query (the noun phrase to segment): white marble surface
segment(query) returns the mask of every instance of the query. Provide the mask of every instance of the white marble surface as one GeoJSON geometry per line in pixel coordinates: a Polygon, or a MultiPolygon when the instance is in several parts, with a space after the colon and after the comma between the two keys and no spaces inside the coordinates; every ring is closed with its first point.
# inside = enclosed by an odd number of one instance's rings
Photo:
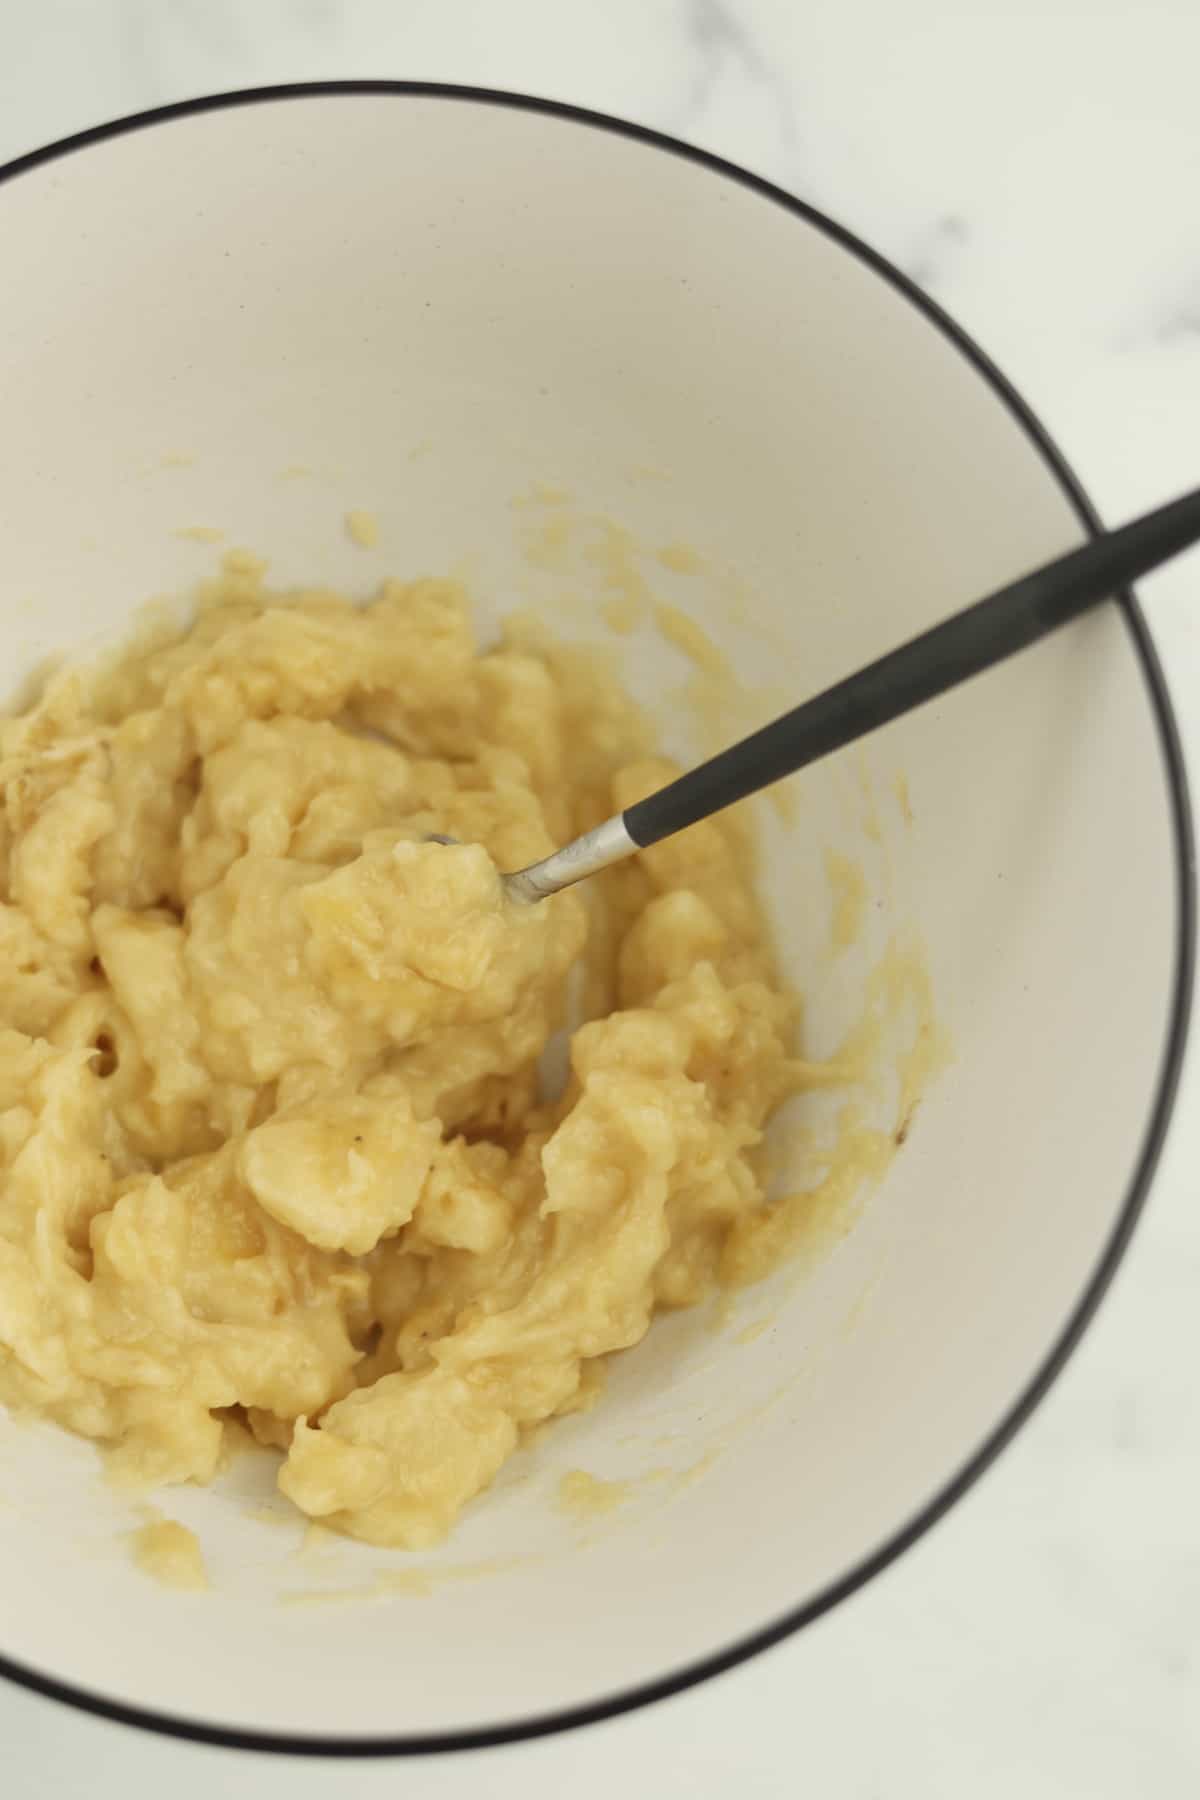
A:
{"type": "MultiPolygon", "coordinates": [[[[857,229],[919,279],[979,338],[1031,400],[1110,519],[1200,480],[1200,5],[1180,0],[732,0],[77,0],[0,0],[0,160],[89,123],[191,94],[268,82],[346,76],[421,77],[526,89],[625,114],[694,139],[767,173],[857,229]]],[[[151,1739],[0,1688],[5,1794],[238,1796],[543,1795],[777,1796],[805,1788],[824,1799],[1123,1800],[1136,1791],[1171,1800],[1200,1793],[1200,1308],[1200,1063],[1193,1057],[1153,1202],[1114,1291],[1071,1367],[1031,1425],[964,1504],[883,1578],[797,1641],[674,1702],[568,1739],[416,1765],[277,1763],[151,1739]]],[[[1145,585],[1144,598],[1177,699],[1194,777],[1200,783],[1200,557],[1145,585]]]]}

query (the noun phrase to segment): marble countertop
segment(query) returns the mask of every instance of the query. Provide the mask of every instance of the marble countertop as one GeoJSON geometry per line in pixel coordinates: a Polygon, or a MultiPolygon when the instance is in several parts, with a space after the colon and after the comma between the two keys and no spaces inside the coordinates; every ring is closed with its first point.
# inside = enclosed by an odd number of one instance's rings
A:
{"type": "MultiPolygon", "coordinates": [[[[202,92],[279,81],[357,76],[425,78],[524,89],[626,115],[699,142],[765,173],[850,225],[915,277],[974,334],[1024,392],[1111,521],[1200,480],[1200,106],[1200,8],[1191,0],[905,0],[529,0],[119,0],[0,0],[0,160],[102,119],[202,92]]],[[[1200,1466],[1200,1208],[1200,1062],[1192,1055],[1151,1205],[1112,1294],[1053,1394],[987,1478],[914,1551],[833,1615],[766,1657],[665,1705],[565,1739],[413,1765],[273,1762],[141,1736],[0,1686],[5,1792],[23,1795],[284,1797],[547,1795],[777,1796],[804,1787],[825,1799],[1124,1800],[1135,1791],[1175,1800],[1200,1792],[1200,1566],[1196,1530],[1200,1466]]],[[[1145,584],[1142,597],[1175,695],[1195,786],[1200,765],[1200,556],[1145,584]]]]}

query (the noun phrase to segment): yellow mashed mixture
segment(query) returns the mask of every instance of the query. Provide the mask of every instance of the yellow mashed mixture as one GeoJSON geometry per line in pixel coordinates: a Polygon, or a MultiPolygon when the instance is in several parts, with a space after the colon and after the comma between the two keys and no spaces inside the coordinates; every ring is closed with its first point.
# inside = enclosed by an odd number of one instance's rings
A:
{"type": "Polygon", "coordinates": [[[119,1471],[145,1482],[208,1481],[230,1429],[284,1451],[278,1484],[306,1515],[376,1544],[431,1545],[535,1426],[588,1402],[604,1357],[641,1339],[656,1309],[695,1304],[747,1250],[766,1214],[756,1153],[768,1115],[804,1076],[788,1047],[793,1007],[777,986],[737,821],[718,818],[589,884],[531,908],[506,905],[496,871],[523,865],[669,779],[634,710],[592,656],[552,648],[528,625],[481,653],[461,590],[447,581],[392,582],[363,610],[324,591],[273,598],[244,552],[209,589],[189,630],[160,632],[95,671],[59,674],[30,711],[0,726],[0,1401],[107,1444],[119,1471]],[[566,1091],[545,1097],[538,1060],[566,1016],[571,969],[581,969],[566,1091]]]}

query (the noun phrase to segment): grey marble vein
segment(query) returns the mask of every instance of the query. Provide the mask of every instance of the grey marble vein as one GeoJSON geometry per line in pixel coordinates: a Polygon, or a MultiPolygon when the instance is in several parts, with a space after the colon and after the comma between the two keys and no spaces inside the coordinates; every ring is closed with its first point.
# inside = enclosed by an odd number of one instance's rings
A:
{"type": "Polygon", "coordinates": [[[967,221],[961,214],[950,212],[941,215],[926,229],[919,233],[915,244],[902,265],[909,277],[926,291],[932,292],[943,280],[947,270],[959,250],[968,243],[971,234],[967,221]]]}
{"type": "Polygon", "coordinates": [[[721,101],[728,96],[741,108],[749,100],[761,116],[765,113],[772,145],[770,172],[785,180],[796,178],[800,137],[791,85],[784,70],[775,64],[762,49],[751,21],[725,0],[686,0],[682,18],[682,33],[690,53],[691,71],[685,97],[676,110],[672,128],[684,134],[704,134],[721,101]]]}

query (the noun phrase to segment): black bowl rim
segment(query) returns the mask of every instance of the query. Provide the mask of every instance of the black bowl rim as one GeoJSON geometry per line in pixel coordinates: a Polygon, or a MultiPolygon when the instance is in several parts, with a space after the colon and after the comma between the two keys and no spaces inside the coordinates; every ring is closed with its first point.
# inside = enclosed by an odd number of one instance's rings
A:
{"type": "MultiPolygon", "coordinates": [[[[924,1535],[988,1468],[1049,1390],[1082,1336],[1127,1249],[1160,1156],[1176,1097],[1188,1033],[1195,963],[1196,902],[1192,814],[1181,742],[1164,675],[1140,607],[1130,590],[1115,596],[1142,671],[1163,757],[1174,838],[1177,921],[1173,991],[1156,1092],[1122,1209],[1087,1284],[1042,1364],[976,1451],[916,1514],[859,1563],[811,1599],[722,1650],[652,1681],[580,1705],[506,1725],[397,1737],[343,1738],[254,1731],[204,1724],[116,1701],[45,1675],[0,1654],[0,1674],[33,1691],[107,1719],[190,1741],[297,1756],[368,1757],[424,1755],[505,1745],[599,1722],[682,1692],[780,1642],[854,1593],[924,1535]]],[[[422,81],[338,80],[264,86],[204,96],[150,109],[76,133],[0,166],[0,183],[106,139],[204,112],[299,98],[385,96],[476,103],[535,113],[617,135],[692,162],[769,200],[812,226],[884,280],[916,309],[991,387],[1058,483],[1085,532],[1093,537],[1102,529],[1098,513],[1053,440],[1005,376],[962,328],[897,267],[827,215],[776,185],[709,151],[648,127],[560,101],[487,88],[422,81]]]]}

